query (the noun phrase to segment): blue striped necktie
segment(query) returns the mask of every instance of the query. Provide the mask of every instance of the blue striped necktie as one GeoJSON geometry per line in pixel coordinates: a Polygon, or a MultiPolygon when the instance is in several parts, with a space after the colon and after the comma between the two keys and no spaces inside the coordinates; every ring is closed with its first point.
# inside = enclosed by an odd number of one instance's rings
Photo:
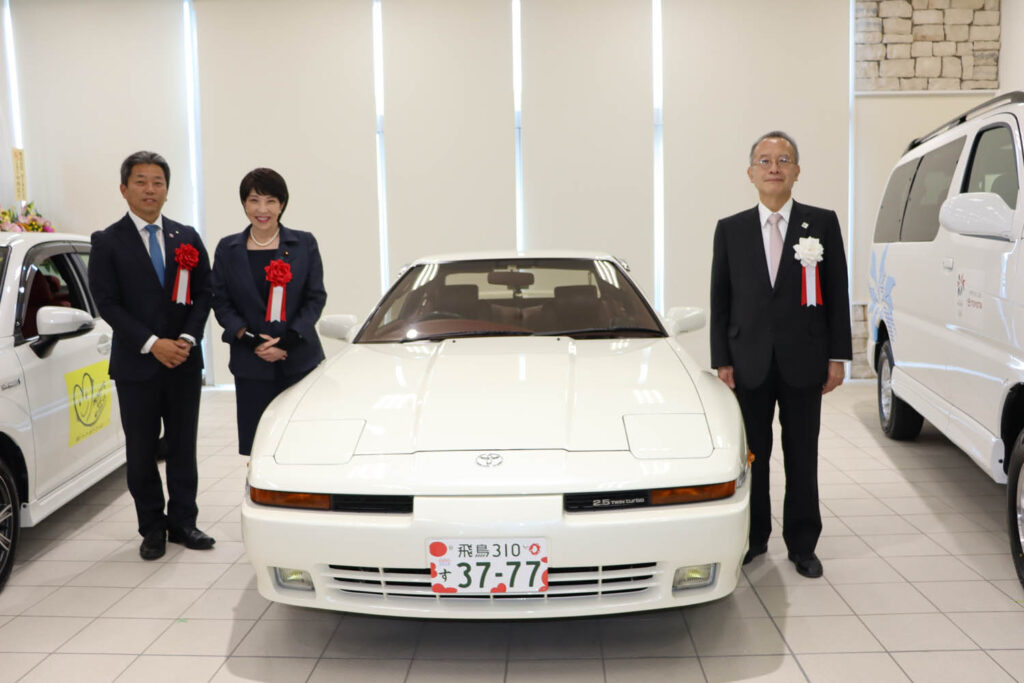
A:
{"type": "Polygon", "coordinates": [[[164,285],[165,266],[162,251],[157,236],[158,226],[154,225],[147,225],[145,229],[149,232],[149,251],[151,260],[157,276],[162,286],[164,285]]]}

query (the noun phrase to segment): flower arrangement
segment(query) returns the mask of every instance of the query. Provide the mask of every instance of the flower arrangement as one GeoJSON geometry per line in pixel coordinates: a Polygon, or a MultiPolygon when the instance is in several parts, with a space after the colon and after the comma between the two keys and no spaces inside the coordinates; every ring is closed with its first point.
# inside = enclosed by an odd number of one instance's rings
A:
{"type": "Polygon", "coordinates": [[[14,208],[4,209],[0,206],[0,231],[11,232],[54,232],[53,225],[35,210],[34,203],[30,202],[20,212],[14,208]]]}

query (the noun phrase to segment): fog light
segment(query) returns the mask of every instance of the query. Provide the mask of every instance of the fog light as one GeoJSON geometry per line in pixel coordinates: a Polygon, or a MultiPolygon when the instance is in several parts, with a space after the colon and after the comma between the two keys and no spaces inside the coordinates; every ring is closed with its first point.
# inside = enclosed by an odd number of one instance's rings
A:
{"type": "Polygon", "coordinates": [[[718,563],[680,567],[676,569],[673,580],[673,590],[681,590],[704,587],[713,583],[717,572],[718,563]]]}
{"type": "Polygon", "coordinates": [[[274,572],[277,583],[281,587],[295,590],[314,591],[314,586],[310,574],[304,570],[288,568],[275,567],[274,572]]]}

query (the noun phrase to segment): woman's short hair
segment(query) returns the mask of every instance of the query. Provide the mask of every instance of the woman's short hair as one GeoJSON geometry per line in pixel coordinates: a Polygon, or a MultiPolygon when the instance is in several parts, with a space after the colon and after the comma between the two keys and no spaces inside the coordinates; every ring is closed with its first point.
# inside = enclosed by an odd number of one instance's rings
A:
{"type": "Polygon", "coordinates": [[[244,205],[249,195],[254,191],[260,195],[275,197],[279,200],[282,206],[282,216],[287,205],[289,196],[285,180],[279,173],[269,168],[255,168],[245,175],[241,181],[239,190],[241,203],[244,205]]]}

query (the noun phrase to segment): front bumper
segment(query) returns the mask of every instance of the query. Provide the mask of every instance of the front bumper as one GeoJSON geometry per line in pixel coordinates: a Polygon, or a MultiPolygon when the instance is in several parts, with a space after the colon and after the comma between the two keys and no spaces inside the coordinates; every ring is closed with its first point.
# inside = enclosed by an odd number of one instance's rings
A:
{"type": "Polygon", "coordinates": [[[259,593],[270,600],[300,606],[388,616],[451,619],[500,619],[568,617],[661,609],[711,601],[726,596],[735,589],[748,539],[750,480],[749,476],[730,498],[711,502],[637,509],[565,513],[560,495],[416,497],[412,515],[308,511],[259,506],[246,497],[242,507],[242,535],[248,557],[255,569],[259,593]],[[426,559],[426,541],[438,538],[509,538],[546,537],[551,569],[551,587],[547,593],[528,596],[439,597],[431,591],[426,559]],[[673,576],[678,567],[717,563],[714,581],[705,587],[673,591],[673,576]],[[274,567],[304,570],[312,577],[312,592],[282,587],[275,578],[274,567]]]}

